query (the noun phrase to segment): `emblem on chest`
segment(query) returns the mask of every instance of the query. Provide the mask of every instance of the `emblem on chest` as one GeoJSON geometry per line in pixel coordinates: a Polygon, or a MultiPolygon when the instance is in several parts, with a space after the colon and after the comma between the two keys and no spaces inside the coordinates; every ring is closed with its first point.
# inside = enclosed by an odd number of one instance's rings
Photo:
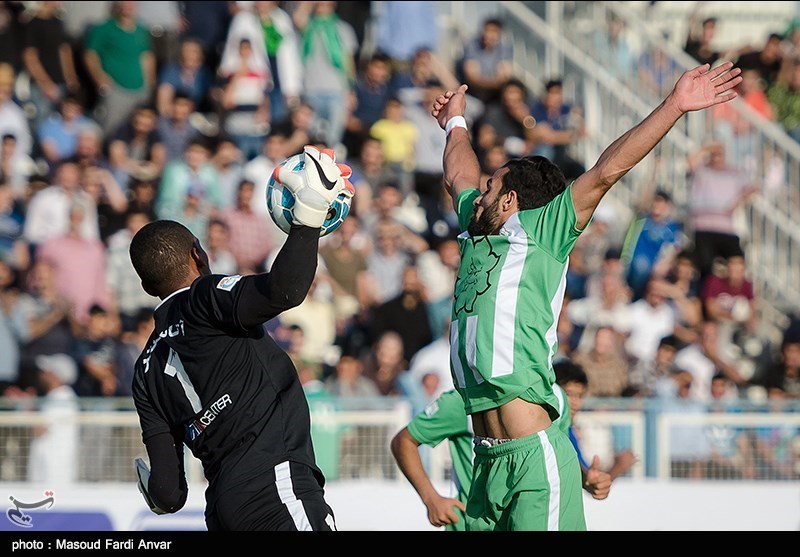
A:
{"type": "Polygon", "coordinates": [[[494,249],[488,236],[481,236],[476,240],[470,237],[467,241],[471,244],[465,251],[465,258],[462,260],[458,278],[455,287],[454,311],[456,315],[473,312],[477,301],[480,296],[491,290],[495,278],[493,273],[500,263],[501,257],[494,249]]]}

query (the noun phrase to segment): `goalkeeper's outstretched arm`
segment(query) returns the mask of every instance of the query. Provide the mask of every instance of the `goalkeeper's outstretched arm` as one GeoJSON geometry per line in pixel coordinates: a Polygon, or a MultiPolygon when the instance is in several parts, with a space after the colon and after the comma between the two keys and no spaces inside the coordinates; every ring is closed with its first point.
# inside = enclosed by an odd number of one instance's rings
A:
{"type": "Polygon", "coordinates": [[[237,321],[243,328],[248,329],[261,325],[284,311],[300,305],[306,297],[315,277],[318,261],[319,228],[293,225],[269,272],[242,279],[242,295],[237,306],[237,321]]]}
{"type": "Polygon", "coordinates": [[[306,146],[304,150],[305,165],[300,173],[280,165],[275,171],[276,177],[295,195],[294,222],[286,240],[268,273],[246,278],[242,283],[242,293],[237,308],[237,321],[245,329],[256,327],[285,311],[301,304],[306,297],[316,274],[320,229],[332,202],[342,193],[353,196],[355,190],[348,179],[352,171],[348,166],[336,163],[334,151],[325,150],[320,151],[312,146],[306,146]]]}

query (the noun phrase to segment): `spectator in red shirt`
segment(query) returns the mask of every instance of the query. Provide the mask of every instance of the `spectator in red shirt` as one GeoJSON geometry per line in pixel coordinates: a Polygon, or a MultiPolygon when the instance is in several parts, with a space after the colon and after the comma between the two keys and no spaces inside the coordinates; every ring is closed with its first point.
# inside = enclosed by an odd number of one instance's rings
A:
{"type": "Polygon", "coordinates": [[[726,271],[724,276],[710,275],[704,280],[701,295],[704,309],[708,318],[733,328],[746,327],[748,332],[754,333],[756,329],[756,298],[754,294],[753,283],[747,278],[744,254],[729,256],[726,261],[726,271]]]}

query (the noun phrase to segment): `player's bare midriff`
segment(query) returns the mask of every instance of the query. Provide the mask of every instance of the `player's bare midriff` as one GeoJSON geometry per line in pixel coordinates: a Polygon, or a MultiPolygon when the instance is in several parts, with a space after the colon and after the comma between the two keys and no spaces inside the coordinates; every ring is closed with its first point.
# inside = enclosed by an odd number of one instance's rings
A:
{"type": "Polygon", "coordinates": [[[499,407],[471,414],[473,429],[475,435],[500,439],[515,439],[531,435],[544,430],[551,425],[552,421],[546,409],[541,405],[529,402],[517,398],[499,407]]]}

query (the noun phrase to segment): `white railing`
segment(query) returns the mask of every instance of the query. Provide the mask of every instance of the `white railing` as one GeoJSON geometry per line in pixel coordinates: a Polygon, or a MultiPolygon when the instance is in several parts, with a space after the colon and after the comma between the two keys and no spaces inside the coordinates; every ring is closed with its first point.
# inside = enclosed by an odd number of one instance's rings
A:
{"type": "MultiPolygon", "coordinates": [[[[610,458],[607,464],[611,464],[614,454],[614,446],[615,441],[610,433],[613,428],[626,431],[627,447],[638,459],[627,475],[635,479],[644,479],[646,470],[645,468],[646,442],[645,415],[641,412],[599,410],[587,411],[576,417],[575,426],[587,432],[586,437],[596,433],[600,428],[609,433],[606,438],[611,442],[606,448],[610,458]]],[[[592,454],[584,454],[587,460],[591,460],[592,454]]]]}
{"type": "Polygon", "coordinates": [[[787,480],[800,478],[800,415],[783,413],[687,413],[678,411],[677,413],[663,412],[656,417],[657,463],[655,476],[662,479],[670,479],[675,476],[674,465],[676,460],[705,465],[709,463],[726,467],[737,474],[736,479],[750,479],[750,473],[760,479],[787,480]],[[767,459],[757,452],[759,444],[770,452],[767,459]]]}
{"type": "MultiPolygon", "coordinates": [[[[662,407],[656,399],[586,399],[584,408],[574,421],[587,459],[598,453],[604,466],[612,461],[616,451],[629,448],[639,460],[626,476],[634,479],[675,477],[670,470],[676,427],[688,428],[705,436],[703,443],[712,443],[723,429],[740,433],[791,432],[795,441],[788,446],[775,448],[775,459],[790,450],[795,479],[800,479],[800,404],[787,402],[781,409],[751,405],[727,408],[724,412],[709,412],[709,408],[694,406],[687,410],[662,407]]],[[[86,405],[83,410],[59,415],[55,422],[52,415],[32,409],[0,411],[0,482],[31,482],[32,446],[34,439],[49,427],[57,426],[62,437],[50,447],[47,456],[55,459],[60,471],[66,468],[74,471],[71,483],[92,485],[108,482],[135,483],[134,458],[146,456],[137,415],[134,411],[88,410],[86,405]],[[76,446],[63,446],[66,438],[74,440],[76,446]]],[[[335,399],[311,402],[312,434],[318,464],[330,481],[405,481],[390,453],[390,440],[411,418],[410,405],[404,399],[390,400],[373,399],[372,410],[342,409],[335,399]]],[[[450,480],[451,464],[447,441],[432,449],[424,448],[423,459],[434,482],[450,480]]],[[[205,484],[200,463],[186,450],[187,481],[193,484],[205,484]]],[[[752,456],[749,462],[760,468],[771,457],[767,454],[752,456]]],[[[763,480],[780,479],[762,475],[751,479],[763,480]]],[[[712,476],[705,479],[732,479],[712,476]]]]}

